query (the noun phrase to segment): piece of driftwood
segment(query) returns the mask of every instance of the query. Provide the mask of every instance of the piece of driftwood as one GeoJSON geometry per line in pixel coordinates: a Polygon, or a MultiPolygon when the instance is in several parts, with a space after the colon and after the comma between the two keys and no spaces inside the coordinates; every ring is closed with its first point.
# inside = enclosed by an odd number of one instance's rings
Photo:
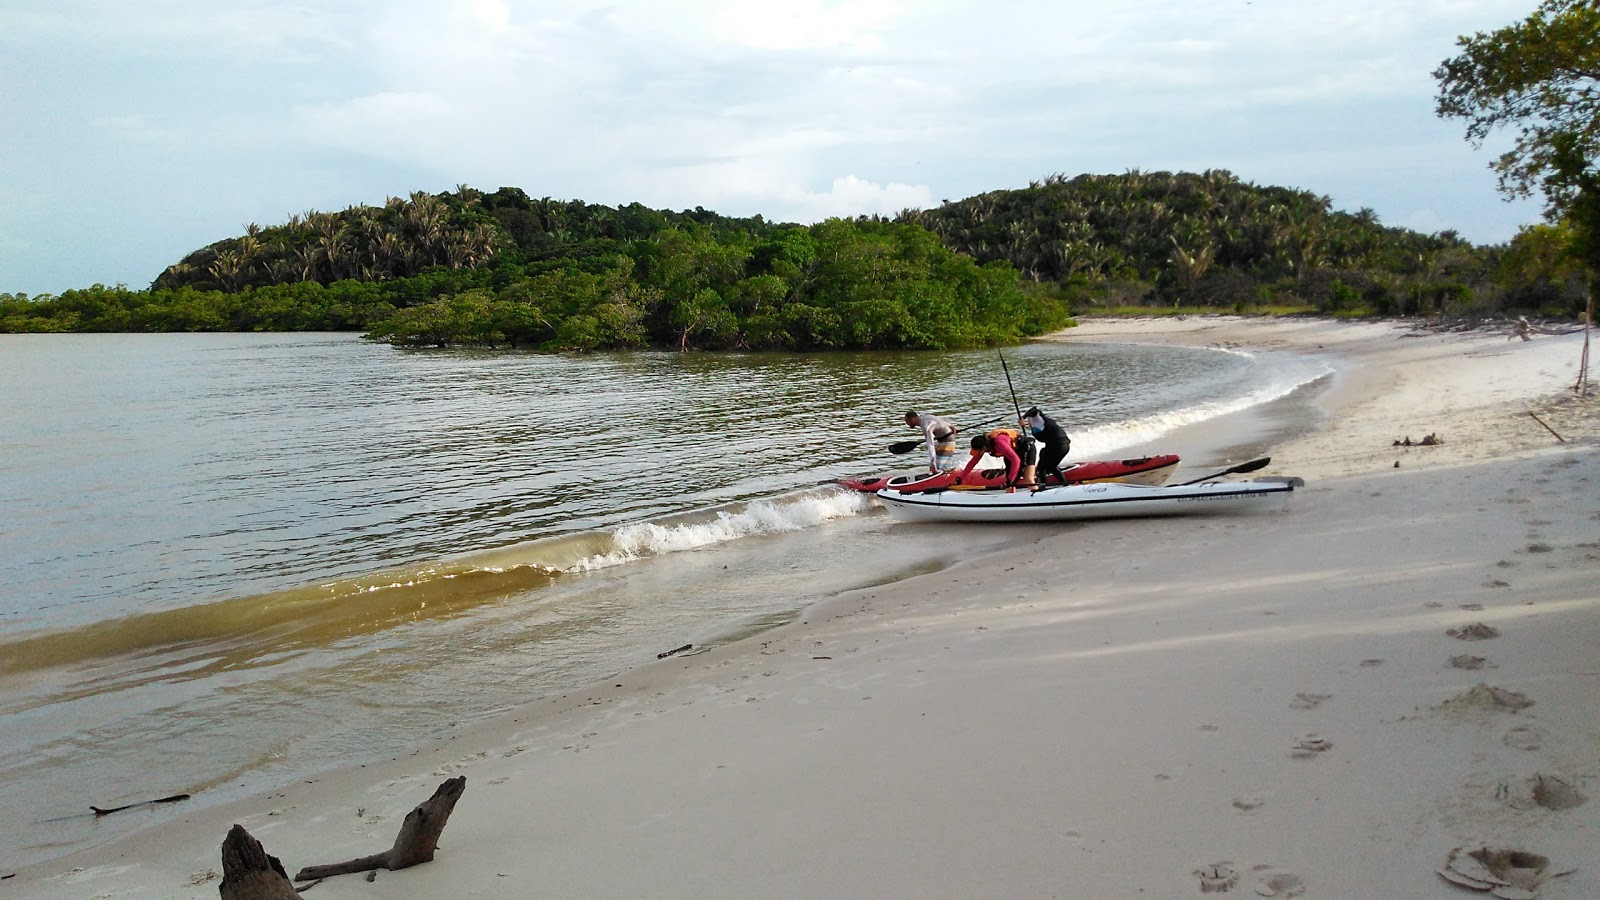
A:
{"type": "Polygon", "coordinates": [[[294,878],[296,882],[379,869],[398,870],[432,860],[441,834],[457,802],[464,791],[466,776],[457,776],[442,783],[431,797],[407,814],[393,846],[386,852],[335,864],[312,866],[301,869],[294,878]]]}
{"type": "Polygon", "coordinates": [[[171,803],[189,799],[191,795],[186,792],[166,797],[138,802],[121,806],[109,808],[102,808],[91,805],[90,808],[97,817],[145,805],[171,803]]]}
{"type": "Polygon", "coordinates": [[[266,853],[261,843],[248,833],[241,825],[234,824],[221,846],[223,878],[219,886],[221,900],[299,900],[300,895],[290,881],[280,861],[266,853]]]}
{"type": "Polygon", "coordinates": [[[692,643],[683,645],[679,647],[658,653],[658,659],[661,659],[691,650],[694,646],[692,643]]]}

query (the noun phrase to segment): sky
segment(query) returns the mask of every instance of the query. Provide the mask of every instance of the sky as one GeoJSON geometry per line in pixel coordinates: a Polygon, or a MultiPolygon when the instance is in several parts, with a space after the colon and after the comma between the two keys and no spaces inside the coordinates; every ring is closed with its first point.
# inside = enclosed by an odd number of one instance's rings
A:
{"type": "Polygon", "coordinates": [[[1505,202],[1488,167],[1510,138],[1474,150],[1460,122],[1436,118],[1434,68],[1457,51],[1457,36],[1508,26],[1529,16],[1536,0],[1053,0],[781,0],[269,0],[8,0],[0,9],[0,293],[52,294],[97,283],[142,288],[190,251],[311,209],[336,210],[424,190],[520,188],[534,197],[715,212],[793,222],[922,208],[1059,174],[1226,170],[1248,182],[1310,190],[1344,211],[1372,208],[1384,224],[1499,243],[1540,218],[1537,202],[1505,202]]]}

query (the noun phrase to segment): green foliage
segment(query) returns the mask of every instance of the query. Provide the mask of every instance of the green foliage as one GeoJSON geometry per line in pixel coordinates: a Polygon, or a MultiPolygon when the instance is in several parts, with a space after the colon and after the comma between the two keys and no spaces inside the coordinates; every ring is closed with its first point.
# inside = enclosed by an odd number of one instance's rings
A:
{"type": "Polygon", "coordinates": [[[1160,306],[1233,309],[1278,302],[1330,312],[1350,302],[1333,294],[1334,282],[1357,288],[1380,280],[1425,277],[1447,259],[1467,258],[1460,277],[1474,284],[1488,281],[1487,253],[1448,232],[1432,235],[1382,226],[1371,209],[1350,213],[1334,211],[1328,198],[1306,192],[1247,184],[1224,170],[1199,173],[1131,172],[1121,175],[1052,176],[1025,189],[992,192],[927,210],[905,211],[898,220],[925,226],[953,248],[982,262],[1004,261],[1023,274],[1026,283],[1061,287],[1077,310],[1160,306]]]}
{"type": "Polygon", "coordinates": [[[1501,128],[1513,129],[1517,136],[1513,147],[1494,162],[1502,190],[1513,196],[1527,196],[1543,181],[1553,216],[1561,217],[1573,202],[1572,185],[1551,184],[1546,177],[1560,168],[1556,158],[1558,137],[1564,137],[1579,158],[1592,161],[1600,156],[1600,8],[1593,0],[1543,0],[1529,18],[1514,25],[1457,39],[1463,53],[1445,61],[1432,73],[1439,84],[1437,112],[1441,117],[1466,119],[1468,139],[1479,148],[1490,134],[1501,128]]]}
{"type": "Polygon", "coordinates": [[[1134,173],[1050,178],[1023,190],[1001,191],[889,218],[833,219],[806,227],[724,217],[700,208],[679,213],[531,198],[513,187],[486,194],[466,187],[332,213],[310,212],[203,248],[166,270],[147,292],[99,285],[53,297],[0,296],[0,331],[359,330],[394,345],[519,347],[566,352],[653,347],[698,350],[942,349],[1002,345],[1069,325],[1074,310],[1315,310],[1328,314],[1424,314],[1490,310],[1509,303],[1551,308],[1549,289],[1509,275],[1517,249],[1475,247],[1449,231],[1431,236],[1381,225],[1371,211],[1333,212],[1326,196],[1248,184],[1226,173],[1134,173]]]}

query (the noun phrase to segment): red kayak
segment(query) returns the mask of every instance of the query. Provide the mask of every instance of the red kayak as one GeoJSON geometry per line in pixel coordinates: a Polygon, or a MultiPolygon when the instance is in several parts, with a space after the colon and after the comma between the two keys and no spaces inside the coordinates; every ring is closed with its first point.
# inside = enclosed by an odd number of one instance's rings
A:
{"type": "MultiPolygon", "coordinates": [[[[1118,460],[1094,461],[1065,464],[1061,467],[1066,479],[1064,483],[1051,476],[1046,477],[1045,484],[1081,484],[1095,482],[1117,482],[1148,485],[1164,485],[1181,459],[1174,454],[1118,460]]],[[[835,483],[857,491],[872,492],[887,488],[903,493],[917,493],[936,488],[973,489],[1001,488],[1005,486],[1005,468],[975,469],[959,483],[957,470],[934,474],[905,474],[853,479],[838,479],[835,483]]]]}

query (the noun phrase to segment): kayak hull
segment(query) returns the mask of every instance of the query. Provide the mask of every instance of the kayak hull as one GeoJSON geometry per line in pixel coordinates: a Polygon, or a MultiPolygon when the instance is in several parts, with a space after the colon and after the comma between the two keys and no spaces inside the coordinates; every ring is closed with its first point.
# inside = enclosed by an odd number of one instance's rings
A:
{"type": "MultiPolygon", "coordinates": [[[[1153,485],[1163,485],[1179,465],[1180,456],[1173,454],[1117,460],[1089,461],[1062,465],[1067,484],[1114,482],[1153,485]]],[[[975,468],[960,484],[956,484],[957,472],[949,471],[932,474],[906,474],[857,479],[841,479],[835,483],[857,491],[872,492],[889,489],[904,493],[915,493],[941,489],[978,490],[1005,486],[1005,470],[1002,463],[1000,467],[975,468]]],[[[1046,479],[1046,484],[1058,484],[1053,476],[1046,479]]]]}
{"type": "Polygon", "coordinates": [[[885,488],[876,494],[894,519],[909,522],[980,522],[1025,523],[1158,516],[1204,515],[1277,511],[1286,508],[1295,484],[1281,481],[1264,482],[1223,482],[1170,486],[1102,483],[1017,491],[940,491],[907,493],[885,488]]]}

